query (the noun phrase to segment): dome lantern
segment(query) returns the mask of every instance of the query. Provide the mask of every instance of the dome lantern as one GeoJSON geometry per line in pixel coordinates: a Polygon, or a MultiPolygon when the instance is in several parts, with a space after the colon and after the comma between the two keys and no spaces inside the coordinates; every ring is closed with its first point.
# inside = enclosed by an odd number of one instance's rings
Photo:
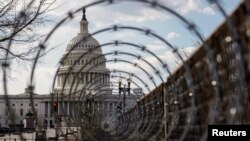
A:
{"type": "Polygon", "coordinates": [[[80,34],[88,34],[88,22],[86,18],[86,11],[85,6],[82,11],[83,13],[82,19],[80,23],[80,34]]]}

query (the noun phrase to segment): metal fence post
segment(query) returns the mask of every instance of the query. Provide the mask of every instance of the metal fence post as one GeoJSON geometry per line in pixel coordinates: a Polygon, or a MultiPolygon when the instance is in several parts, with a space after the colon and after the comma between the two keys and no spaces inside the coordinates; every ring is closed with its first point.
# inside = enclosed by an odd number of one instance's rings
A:
{"type": "Polygon", "coordinates": [[[165,86],[163,83],[163,99],[164,113],[164,123],[163,121],[164,125],[164,137],[165,141],[167,141],[168,140],[167,135],[167,128],[168,130],[167,123],[167,113],[166,102],[167,104],[166,93],[167,91],[165,86]]]}

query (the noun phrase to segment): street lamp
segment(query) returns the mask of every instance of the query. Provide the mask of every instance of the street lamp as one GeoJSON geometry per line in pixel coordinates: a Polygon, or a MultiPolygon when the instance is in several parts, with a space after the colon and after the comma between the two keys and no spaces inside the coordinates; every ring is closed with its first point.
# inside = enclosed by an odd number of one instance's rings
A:
{"type": "Polygon", "coordinates": [[[121,94],[121,90],[120,90],[122,82],[122,78],[121,75],[118,79],[119,89],[119,97],[121,94]]]}
{"type": "Polygon", "coordinates": [[[130,94],[130,87],[132,80],[131,75],[129,75],[129,78],[127,80],[128,87],[126,87],[126,83],[123,88],[122,86],[122,77],[120,76],[118,80],[119,88],[119,96],[121,96],[121,92],[123,92],[123,101],[122,103],[123,107],[122,105],[123,110],[123,114],[125,110],[126,101],[125,103],[126,98],[126,94],[127,92],[129,96],[130,94]]]}
{"type": "Polygon", "coordinates": [[[89,92],[89,96],[88,94],[86,101],[85,100],[86,104],[87,107],[86,108],[85,114],[86,112],[86,118],[88,121],[88,126],[91,127],[89,126],[93,125],[93,120],[92,116],[93,118],[95,113],[94,108],[94,99],[96,94],[93,92],[89,92]]]}
{"type": "MultiPolygon", "coordinates": [[[[35,134],[35,136],[37,131],[36,128],[37,121],[35,119],[34,122],[35,134]]],[[[33,141],[34,132],[32,132],[32,139],[33,141]]]]}
{"type": "Polygon", "coordinates": [[[95,95],[95,93],[91,93],[92,97],[92,102],[91,100],[92,104],[92,111],[93,109],[92,113],[93,117],[95,113],[94,109],[95,107],[94,103],[95,105],[94,101],[96,93],[95,95]]]}
{"type": "Polygon", "coordinates": [[[130,96],[130,87],[132,80],[131,75],[130,73],[128,80],[127,78],[128,88],[128,93],[130,96]]]}
{"type": "MultiPolygon", "coordinates": [[[[59,108],[59,100],[58,91],[56,94],[56,99],[54,102],[53,98],[51,102],[51,107],[53,110],[54,117],[55,123],[54,125],[56,125],[55,130],[55,140],[58,141],[59,133],[58,134],[59,119],[58,120],[59,116],[59,110],[58,112],[59,108]]],[[[53,93],[50,94],[53,96],[53,93]]]]}

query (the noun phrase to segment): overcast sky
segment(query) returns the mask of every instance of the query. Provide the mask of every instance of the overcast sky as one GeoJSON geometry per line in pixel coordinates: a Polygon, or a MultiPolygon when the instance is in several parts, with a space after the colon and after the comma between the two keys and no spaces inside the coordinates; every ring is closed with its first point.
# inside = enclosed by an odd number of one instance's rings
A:
{"type": "MultiPolygon", "coordinates": [[[[115,24],[127,26],[134,26],[151,30],[170,42],[176,47],[183,50],[182,54],[190,55],[198,46],[197,39],[178,18],[167,12],[157,8],[153,8],[148,5],[136,2],[117,2],[117,3],[110,5],[106,3],[88,8],[87,9],[87,18],[89,22],[89,31],[94,32],[111,26],[115,24]]],[[[73,19],[68,21],[58,28],[47,43],[48,49],[57,46],[57,48],[41,59],[35,74],[35,92],[41,94],[45,94],[52,91],[52,81],[58,66],[58,62],[64,52],[69,41],[79,33],[79,23],[82,13],[80,12],[75,14],[73,19]]],[[[222,22],[224,20],[220,13],[217,11],[215,6],[208,3],[204,0],[158,0],[164,5],[170,7],[177,12],[190,21],[196,24],[200,32],[206,39],[222,22]]],[[[141,33],[129,30],[120,30],[117,32],[110,32],[102,33],[94,37],[102,44],[116,40],[144,45],[156,54],[169,65],[173,72],[180,63],[179,61],[166,45],[154,38],[141,33]]],[[[56,9],[47,14],[54,22],[48,24],[37,29],[37,32],[47,33],[54,28],[57,23],[67,16],[68,11],[74,11],[83,6],[96,0],[58,0],[54,6],[56,9]]],[[[23,93],[26,86],[27,86],[30,73],[29,67],[21,67],[11,66],[16,69],[11,72],[12,78],[8,83],[9,93],[14,94],[23,93]]],[[[126,71],[135,73],[144,79],[146,83],[153,87],[143,72],[131,65],[120,63],[108,63],[107,65],[109,69],[122,69],[126,71]]],[[[119,46],[119,50],[126,52],[130,52],[141,55],[160,70],[161,70],[159,62],[152,56],[146,53],[139,51],[132,47],[126,46],[119,46]]],[[[229,14],[239,4],[240,0],[221,0],[222,6],[229,14]]],[[[103,48],[103,52],[106,53],[118,49],[112,46],[111,46],[103,48]]],[[[140,62],[137,63],[141,65],[151,73],[155,72],[150,67],[140,62]]],[[[131,57],[123,56],[119,56],[123,59],[129,60],[133,62],[137,62],[137,60],[131,57]]],[[[162,75],[166,81],[167,73],[162,71],[162,75]]],[[[107,56],[106,59],[111,59],[118,56],[107,56]]],[[[155,78],[158,85],[160,83],[159,79],[155,78]]],[[[3,93],[2,86],[0,92],[3,93]]]]}

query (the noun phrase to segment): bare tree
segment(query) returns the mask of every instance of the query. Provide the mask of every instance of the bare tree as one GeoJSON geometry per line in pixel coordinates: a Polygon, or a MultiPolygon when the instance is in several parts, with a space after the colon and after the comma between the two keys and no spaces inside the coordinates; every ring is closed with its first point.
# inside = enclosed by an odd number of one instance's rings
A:
{"type": "Polygon", "coordinates": [[[40,38],[44,36],[43,34],[38,32],[38,28],[43,25],[50,21],[48,17],[47,18],[47,13],[52,10],[52,6],[55,2],[55,0],[0,0],[0,60],[4,60],[6,59],[5,55],[7,51],[9,55],[7,59],[12,60],[14,59],[18,61],[30,61],[34,59],[34,54],[38,48],[35,44],[40,38]]]}

